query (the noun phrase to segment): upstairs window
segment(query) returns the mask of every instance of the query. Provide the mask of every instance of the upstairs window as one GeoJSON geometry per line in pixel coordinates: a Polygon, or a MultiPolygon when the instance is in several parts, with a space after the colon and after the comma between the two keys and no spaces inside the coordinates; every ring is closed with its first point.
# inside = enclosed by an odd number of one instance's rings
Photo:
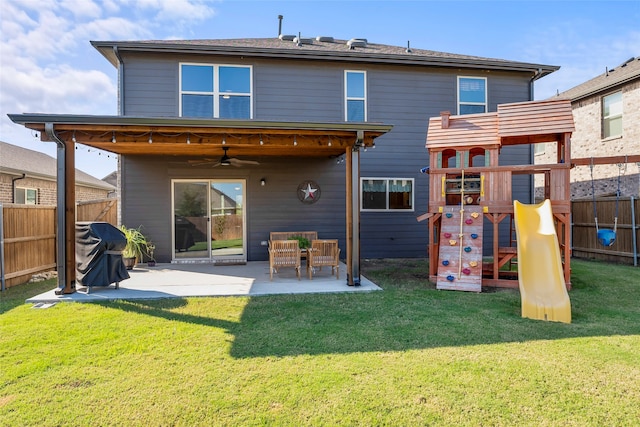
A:
{"type": "Polygon", "coordinates": [[[622,135],[622,117],[623,113],[622,92],[617,92],[602,98],[602,137],[605,138],[617,137],[622,135]]]}
{"type": "Polygon", "coordinates": [[[486,78],[472,77],[468,77],[458,76],[458,114],[463,115],[468,114],[483,113],[487,112],[487,82],[486,78]]]}
{"type": "Polygon", "coordinates": [[[345,120],[352,122],[364,122],[367,120],[366,101],[366,73],[363,71],[345,71],[345,120]]]}
{"type": "Polygon", "coordinates": [[[14,202],[18,204],[37,205],[37,193],[38,195],[37,189],[29,188],[22,188],[16,187],[14,194],[14,202]]]}
{"type": "Polygon", "coordinates": [[[361,178],[361,191],[362,203],[361,210],[366,211],[413,210],[414,192],[413,193],[414,183],[414,179],[392,178],[361,178]]]}
{"type": "Polygon", "coordinates": [[[252,67],[225,65],[180,64],[180,117],[252,119],[252,67]]]}

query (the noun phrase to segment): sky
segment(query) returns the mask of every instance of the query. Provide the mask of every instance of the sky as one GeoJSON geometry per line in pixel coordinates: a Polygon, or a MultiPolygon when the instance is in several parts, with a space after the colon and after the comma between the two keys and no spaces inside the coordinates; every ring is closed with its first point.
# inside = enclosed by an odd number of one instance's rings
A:
{"type": "MultiPolygon", "coordinates": [[[[10,121],[7,113],[35,113],[117,115],[117,70],[89,44],[91,40],[211,39],[278,37],[278,15],[283,15],[283,33],[312,37],[323,35],[338,39],[365,38],[374,43],[410,47],[452,53],[559,66],[560,70],[535,82],[535,99],[544,99],[582,83],[640,54],[640,0],[605,1],[505,1],[363,1],[330,0],[320,1],[164,0],[0,0],[1,43],[0,48],[0,141],[57,156],[55,142],[43,142],[31,131],[10,121]]],[[[117,169],[117,156],[78,144],[75,167],[100,179],[117,169]]]]}

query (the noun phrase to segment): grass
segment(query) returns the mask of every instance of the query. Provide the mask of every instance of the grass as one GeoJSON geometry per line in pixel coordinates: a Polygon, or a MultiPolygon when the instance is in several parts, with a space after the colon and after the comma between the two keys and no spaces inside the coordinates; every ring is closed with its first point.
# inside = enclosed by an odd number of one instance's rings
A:
{"type": "Polygon", "coordinates": [[[48,309],[32,309],[23,299],[53,287],[51,282],[8,289],[0,300],[0,417],[3,425],[230,425],[370,425],[615,426],[636,425],[640,412],[640,268],[573,260],[572,325],[521,319],[518,291],[506,290],[476,294],[435,290],[426,280],[428,273],[424,260],[365,261],[362,271],[386,291],[362,294],[299,295],[102,302],[98,304],[62,303],[48,309]]]}

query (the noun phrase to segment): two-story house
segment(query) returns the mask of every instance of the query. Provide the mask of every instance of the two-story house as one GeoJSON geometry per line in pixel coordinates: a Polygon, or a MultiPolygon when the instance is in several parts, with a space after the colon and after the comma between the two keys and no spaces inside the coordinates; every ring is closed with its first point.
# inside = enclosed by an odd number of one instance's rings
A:
{"type": "MultiPolygon", "coordinates": [[[[161,262],[193,262],[265,260],[268,256],[266,247],[270,231],[315,230],[321,238],[338,238],[348,265],[347,276],[359,278],[359,258],[419,257],[426,256],[427,227],[415,218],[428,209],[428,178],[419,170],[429,163],[425,143],[428,119],[444,110],[459,114],[495,111],[498,104],[532,100],[534,82],[559,67],[377,44],[359,38],[339,40],[328,37],[305,38],[283,35],[276,38],[219,40],[93,41],[93,46],[118,69],[119,95],[117,116],[11,115],[13,121],[43,132],[43,137],[66,144],[76,142],[120,154],[119,167],[122,222],[131,228],[139,226],[156,245],[156,259],[161,262]],[[226,230],[229,240],[216,239],[226,230]]],[[[500,164],[533,163],[533,151],[519,147],[505,147],[500,154],[500,164]]],[[[514,182],[514,195],[525,201],[533,200],[533,181],[517,177],[514,182]]]]}

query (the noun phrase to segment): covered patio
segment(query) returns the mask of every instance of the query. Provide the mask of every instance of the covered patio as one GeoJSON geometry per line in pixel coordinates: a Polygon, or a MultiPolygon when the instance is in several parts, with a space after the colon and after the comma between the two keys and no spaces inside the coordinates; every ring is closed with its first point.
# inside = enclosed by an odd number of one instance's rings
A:
{"type": "MultiPolygon", "coordinates": [[[[269,278],[269,263],[265,261],[256,261],[241,265],[216,266],[206,263],[178,264],[158,264],[154,267],[139,266],[129,271],[130,278],[121,282],[117,290],[114,284],[107,287],[93,287],[90,292],[80,286],[75,293],[58,295],[54,289],[28,299],[27,302],[35,304],[49,304],[59,302],[92,302],[99,301],[198,297],[243,296],[259,296],[283,294],[295,294],[361,292],[378,291],[382,289],[365,277],[361,275],[360,286],[345,286],[343,276],[338,281],[331,273],[331,268],[326,268],[317,272],[311,281],[305,275],[298,281],[294,269],[281,269],[271,282],[269,278]]],[[[345,264],[340,264],[340,270],[345,272],[345,264]]]]}
{"type": "MultiPolygon", "coordinates": [[[[346,207],[345,212],[346,244],[344,274],[348,286],[362,286],[363,282],[360,276],[360,149],[376,146],[374,140],[390,131],[393,125],[365,122],[287,122],[233,119],[207,119],[148,117],[39,114],[9,114],[10,120],[40,133],[41,140],[57,143],[57,207],[57,246],[58,296],[76,293],[75,224],[75,158],[74,153],[77,143],[125,156],[132,155],[203,158],[220,156],[224,149],[230,149],[237,156],[287,157],[298,158],[302,161],[311,158],[344,158],[346,207]]],[[[344,280],[334,281],[344,286],[344,280]]]]}

